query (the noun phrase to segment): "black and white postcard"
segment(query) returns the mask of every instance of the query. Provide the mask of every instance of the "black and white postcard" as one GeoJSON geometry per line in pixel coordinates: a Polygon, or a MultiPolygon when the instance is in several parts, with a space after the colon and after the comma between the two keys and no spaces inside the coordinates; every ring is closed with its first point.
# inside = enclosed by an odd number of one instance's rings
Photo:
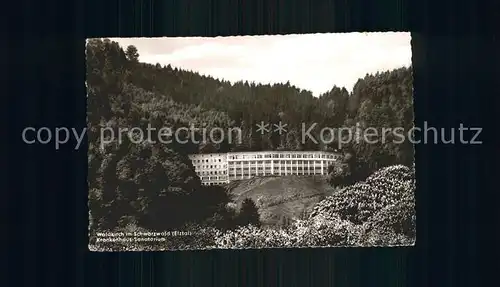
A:
{"type": "Polygon", "coordinates": [[[262,36],[88,39],[86,43],[87,87],[89,222],[89,250],[94,251],[156,251],[179,250],[394,246],[410,246],[416,243],[413,87],[410,33],[344,33],[262,36]]]}

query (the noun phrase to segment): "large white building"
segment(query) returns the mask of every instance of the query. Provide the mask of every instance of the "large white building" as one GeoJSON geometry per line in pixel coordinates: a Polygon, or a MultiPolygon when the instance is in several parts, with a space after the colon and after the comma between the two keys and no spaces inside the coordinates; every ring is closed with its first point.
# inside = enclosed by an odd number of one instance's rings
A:
{"type": "Polygon", "coordinates": [[[306,175],[327,175],[329,166],[340,160],[341,155],[336,153],[317,151],[264,151],[262,152],[237,152],[223,153],[201,154],[194,154],[189,156],[192,162],[196,172],[204,185],[217,185],[229,183],[230,181],[250,178],[258,176],[306,175]]]}

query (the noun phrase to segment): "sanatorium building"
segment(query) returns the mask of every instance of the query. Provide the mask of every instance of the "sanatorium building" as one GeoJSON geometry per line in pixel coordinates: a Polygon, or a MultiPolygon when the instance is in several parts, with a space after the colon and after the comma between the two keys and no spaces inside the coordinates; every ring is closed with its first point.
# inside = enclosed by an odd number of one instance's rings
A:
{"type": "Polygon", "coordinates": [[[261,152],[232,152],[226,153],[194,154],[189,156],[192,162],[196,172],[204,185],[219,185],[228,183],[234,180],[246,179],[258,176],[306,175],[327,175],[329,166],[340,160],[341,155],[336,153],[317,151],[263,151],[261,152]]]}

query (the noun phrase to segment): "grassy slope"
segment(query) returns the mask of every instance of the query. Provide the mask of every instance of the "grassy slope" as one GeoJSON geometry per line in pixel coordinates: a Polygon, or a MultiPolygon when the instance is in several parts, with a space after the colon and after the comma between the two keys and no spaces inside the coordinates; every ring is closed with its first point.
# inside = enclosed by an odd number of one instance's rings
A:
{"type": "Polygon", "coordinates": [[[323,177],[314,177],[285,176],[281,177],[266,177],[249,179],[232,182],[228,185],[228,189],[233,198],[233,201],[239,205],[246,198],[252,198],[259,208],[261,219],[264,224],[280,224],[282,218],[299,218],[304,212],[307,213],[316,203],[333,190],[323,177]]]}

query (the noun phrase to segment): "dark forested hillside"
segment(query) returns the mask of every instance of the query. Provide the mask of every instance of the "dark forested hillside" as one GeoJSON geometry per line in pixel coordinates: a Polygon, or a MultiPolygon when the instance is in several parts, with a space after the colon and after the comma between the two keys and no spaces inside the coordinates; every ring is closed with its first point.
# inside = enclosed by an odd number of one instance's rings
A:
{"type": "MultiPolygon", "coordinates": [[[[335,87],[318,97],[289,84],[262,85],[242,81],[234,84],[173,67],[138,62],[140,52],[134,46],[124,47],[107,39],[91,39],[86,44],[88,106],[89,170],[90,207],[93,226],[99,229],[114,229],[132,225],[158,230],[177,227],[187,222],[204,222],[215,214],[225,213],[225,190],[217,191],[221,194],[208,200],[188,157],[189,153],[272,150],[341,150],[347,155],[342,169],[332,169],[332,184],[342,181],[358,181],[379,168],[395,164],[411,165],[413,161],[413,146],[408,142],[397,144],[390,141],[374,144],[352,141],[339,147],[337,138],[329,143],[302,141],[302,125],[316,124],[320,127],[344,128],[367,127],[401,127],[407,131],[413,126],[412,87],[411,68],[402,68],[360,78],[350,94],[345,88],[335,87]],[[168,144],[145,142],[137,144],[127,138],[105,145],[101,141],[101,131],[104,126],[113,129],[116,136],[122,127],[147,129],[148,125],[157,129],[151,133],[153,140],[161,127],[175,128],[192,126],[208,128],[219,127],[224,128],[241,127],[243,141],[239,143],[225,141],[219,144],[190,141],[184,144],[174,141],[168,144]],[[273,133],[262,135],[255,132],[255,125],[262,121],[273,124],[281,121],[287,124],[287,133],[280,135],[273,133]],[[198,206],[204,197],[203,206],[198,206]]],[[[201,134],[185,132],[181,137],[201,139],[201,134]]],[[[320,133],[318,128],[310,134],[320,133]]]]}

